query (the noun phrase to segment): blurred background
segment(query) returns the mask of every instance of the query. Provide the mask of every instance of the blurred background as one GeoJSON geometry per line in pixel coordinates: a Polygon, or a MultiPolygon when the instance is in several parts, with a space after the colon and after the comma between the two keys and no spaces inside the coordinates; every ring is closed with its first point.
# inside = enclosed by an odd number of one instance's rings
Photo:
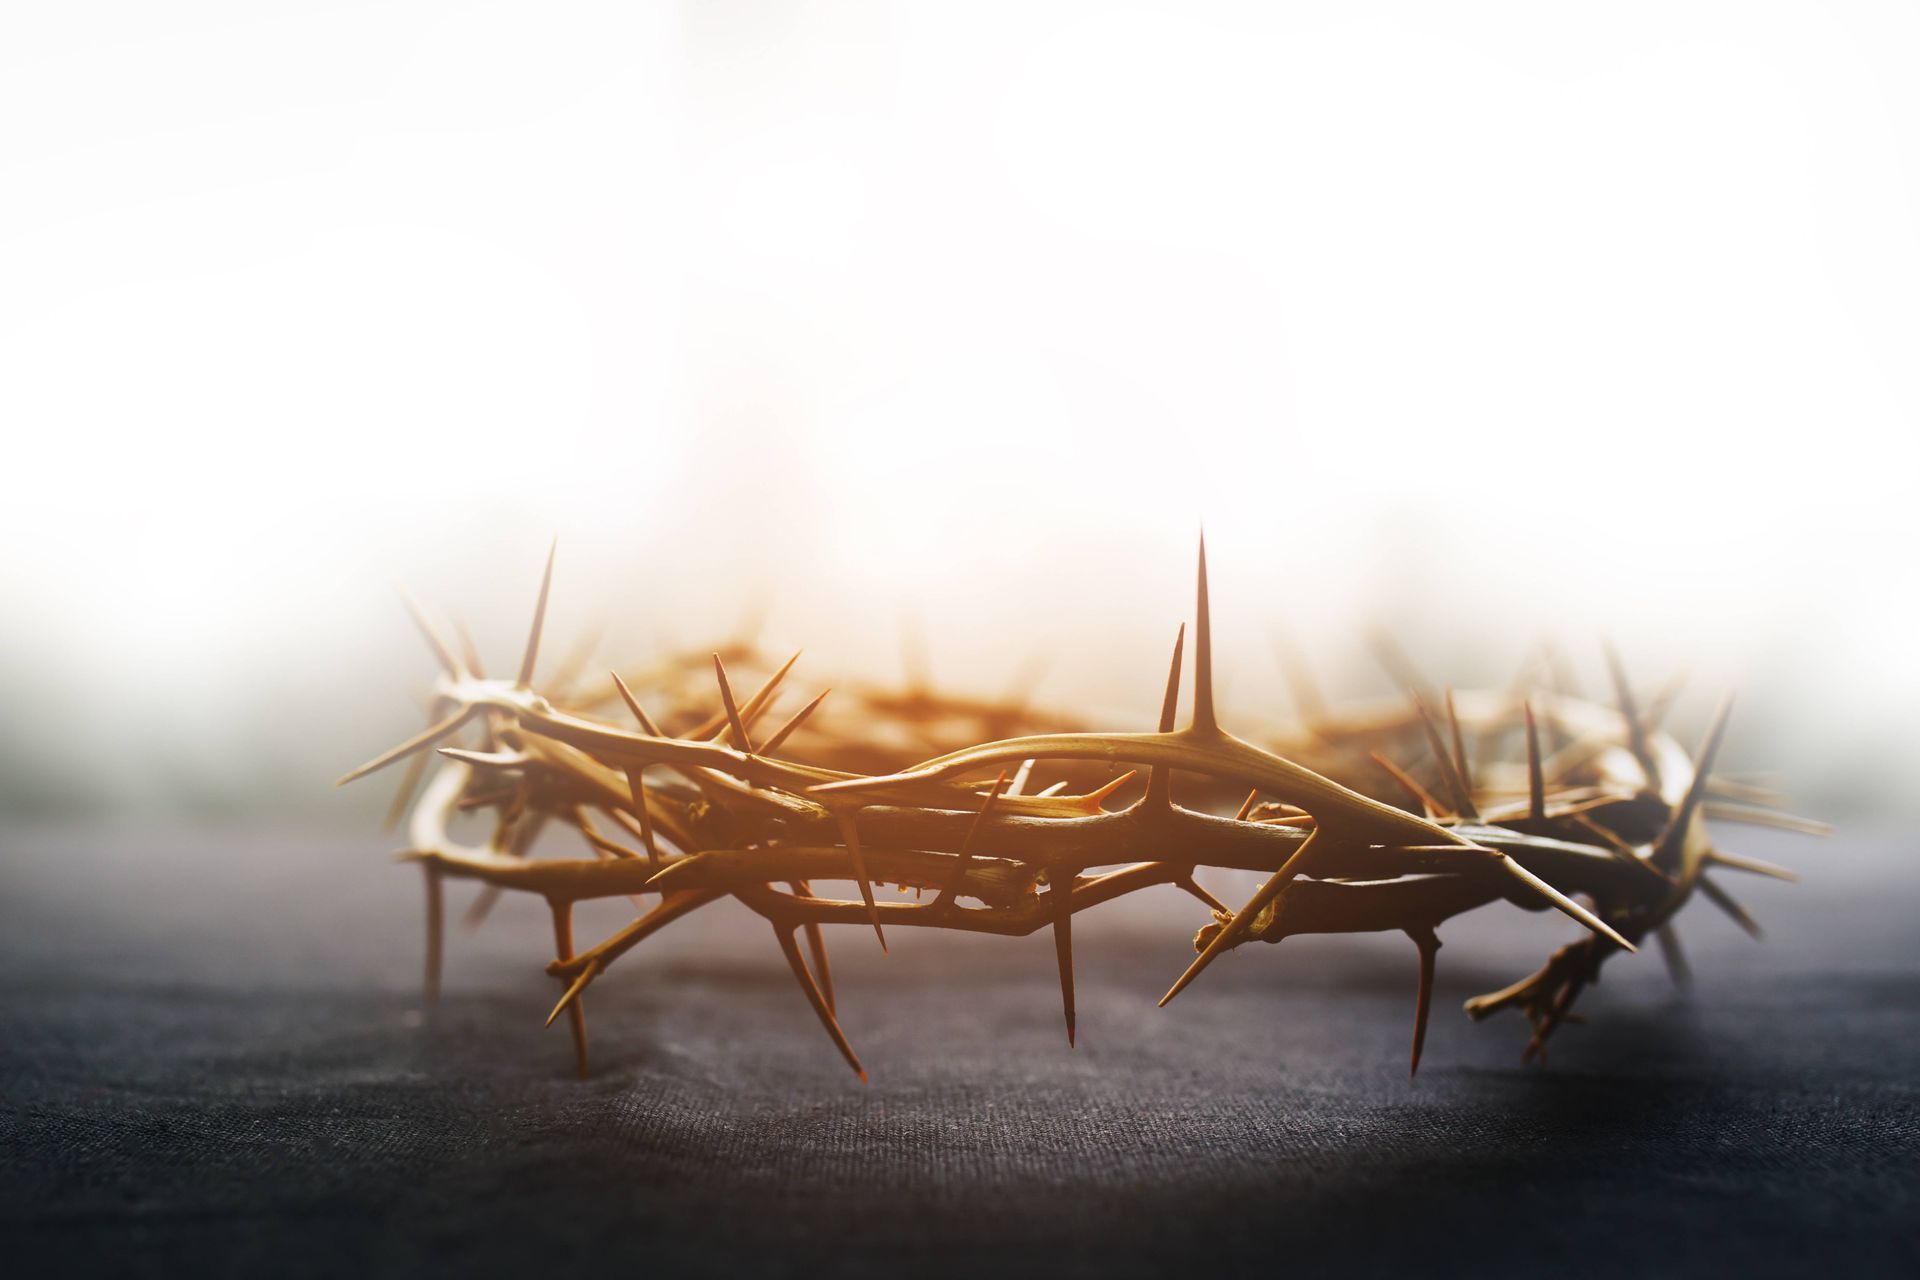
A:
{"type": "Polygon", "coordinates": [[[1690,736],[1722,687],[1742,690],[1727,767],[1778,769],[1816,816],[1869,825],[1913,817],[1920,449],[1920,12],[1899,3],[1126,5],[183,3],[8,5],[0,20],[0,405],[11,483],[0,509],[0,812],[14,819],[213,817],[369,826],[389,788],[332,789],[337,774],[414,730],[431,665],[396,600],[396,583],[467,621],[498,665],[517,654],[549,539],[560,539],[550,655],[598,624],[607,663],[759,629],[771,646],[805,646],[804,685],[902,678],[914,652],[941,683],[992,694],[1046,666],[1033,696],[1135,728],[1150,721],[1174,625],[1189,615],[1195,532],[1208,530],[1228,727],[1252,729],[1290,714],[1274,646],[1289,636],[1339,696],[1389,692],[1365,639],[1384,627],[1436,682],[1505,683],[1542,636],[1556,636],[1597,692],[1604,633],[1646,687],[1692,672],[1674,727],[1690,736]]]}

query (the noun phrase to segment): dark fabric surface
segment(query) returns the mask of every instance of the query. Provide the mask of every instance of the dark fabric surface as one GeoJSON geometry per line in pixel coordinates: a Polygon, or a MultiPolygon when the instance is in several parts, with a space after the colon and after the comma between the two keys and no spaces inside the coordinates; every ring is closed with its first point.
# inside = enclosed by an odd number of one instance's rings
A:
{"type": "MultiPolygon", "coordinates": [[[[5,831],[0,953],[0,1255],[39,1272],[126,1273],[752,1274],[1130,1274],[1202,1269],[1223,1274],[1914,1274],[1920,1270],[1920,992],[1916,881],[1901,841],[1742,839],[1736,847],[1813,871],[1801,887],[1742,880],[1737,887],[1773,935],[1758,947],[1699,905],[1687,917],[1698,983],[1690,998],[1673,994],[1654,955],[1617,958],[1543,1069],[1521,1067],[1522,1022],[1468,1023],[1458,1001],[1530,971],[1567,930],[1553,917],[1479,914],[1448,925],[1433,1027],[1419,1080],[1405,1078],[1415,957],[1403,939],[1299,940],[1236,952],[1165,1011],[1153,1002],[1185,962],[1196,910],[1159,893],[1082,919],[1079,1049],[1065,1047],[1049,943],[895,933],[891,958],[860,930],[832,932],[843,1020],[875,1079],[860,1086],[814,1022],[765,928],[731,907],[661,936],[592,989],[595,1078],[573,1080],[564,1030],[539,1027],[556,989],[539,971],[547,925],[538,904],[508,902],[480,932],[453,937],[446,999],[424,1014],[417,998],[419,893],[413,872],[381,865],[375,841],[228,830],[161,835],[43,828],[5,831]]],[[[619,919],[605,912],[582,925],[590,938],[619,919]]]]}

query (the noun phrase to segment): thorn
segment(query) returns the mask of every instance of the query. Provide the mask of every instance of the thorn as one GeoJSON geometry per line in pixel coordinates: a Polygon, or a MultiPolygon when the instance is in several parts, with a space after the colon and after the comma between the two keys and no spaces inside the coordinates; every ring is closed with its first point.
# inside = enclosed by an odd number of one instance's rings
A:
{"type": "Polygon", "coordinates": [[[753,749],[746,729],[740,718],[723,662],[716,652],[713,656],[713,664],[728,722],[735,739],[735,746],[744,753],[751,754],[753,749]]]}
{"type": "Polygon", "coordinates": [[[456,617],[453,622],[456,634],[461,646],[461,653],[466,669],[476,678],[485,678],[485,670],[474,641],[464,621],[456,617]]]}
{"type": "Polygon", "coordinates": [[[1692,987],[1693,975],[1675,927],[1670,923],[1660,925],[1656,933],[1664,962],[1675,986],[1683,990],[1692,987]]]}
{"type": "Polygon", "coordinates": [[[1202,734],[1218,733],[1214,701],[1210,609],[1204,531],[1199,542],[1196,597],[1195,704],[1192,731],[1202,734]]]}
{"type": "Polygon", "coordinates": [[[654,836],[652,820],[644,786],[645,765],[635,765],[626,770],[630,796],[640,824],[643,843],[646,850],[650,871],[657,872],[660,867],[660,859],[654,836]]]}
{"type": "Polygon", "coordinates": [[[1636,952],[1637,948],[1605,921],[1501,851],[1490,851],[1505,871],[1543,896],[1558,909],[1594,932],[1603,936],[1628,953],[1636,952]]]}
{"type": "MultiPolygon", "coordinates": [[[[1178,628],[1157,731],[1164,734],[1172,732],[1176,715],[1186,626],[1183,622],[1178,628]]],[[[1155,807],[1170,807],[1170,769],[1156,764],[1149,769],[1146,792],[1141,803],[1155,807]]]]}
{"type": "Polygon", "coordinates": [[[1479,816],[1464,782],[1443,742],[1433,715],[1427,703],[1417,690],[1410,690],[1414,705],[1419,715],[1431,749],[1438,761],[1454,812],[1462,817],[1475,818],[1479,816]]]}
{"type": "Polygon", "coordinates": [[[1712,903],[1736,922],[1744,931],[1757,940],[1762,939],[1763,931],[1759,925],[1740,903],[1702,873],[1697,880],[1698,887],[1712,903]]]}
{"type": "Polygon", "coordinates": [[[965,834],[958,854],[956,864],[945,893],[952,894],[956,892],[973,859],[973,849],[979,834],[1002,792],[1008,774],[1003,768],[999,773],[982,806],[976,813],[965,834]]]}
{"type": "Polygon", "coordinates": [[[384,818],[383,831],[392,832],[398,825],[406,813],[429,758],[425,753],[417,753],[410,760],[384,818]]]}
{"type": "Polygon", "coordinates": [[[550,1027],[562,1011],[569,1007],[580,995],[588,984],[598,972],[598,960],[588,962],[547,1017],[544,1025],[550,1027]]]}
{"type": "Polygon", "coordinates": [[[524,688],[530,687],[537,659],[548,603],[555,559],[557,555],[557,536],[551,546],[539,593],[526,647],[516,682],[517,687],[524,688]]]}
{"type": "Polygon", "coordinates": [[[411,618],[446,673],[457,679],[463,677],[466,673],[464,666],[417,600],[402,587],[399,591],[403,604],[411,618]]]}
{"type": "MultiPolygon", "coordinates": [[[[573,958],[572,902],[550,898],[549,903],[553,918],[557,961],[566,962],[573,958]]],[[[571,1037],[574,1043],[578,1075],[583,1080],[588,1077],[588,1048],[583,1001],[576,997],[568,1007],[571,1037]]]]}
{"type": "Polygon", "coordinates": [[[1070,1049],[1075,1046],[1076,1022],[1072,943],[1072,886],[1078,872],[1053,882],[1048,895],[1050,899],[1058,895],[1058,901],[1052,903],[1053,933],[1060,981],[1067,1038],[1070,1049]]]}
{"type": "Polygon", "coordinates": [[[1380,751],[1369,751],[1370,757],[1406,789],[1422,807],[1426,818],[1432,821],[1444,813],[1443,807],[1408,773],[1395,764],[1380,751]]]}
{"type": "MultiPolygon", "coordinates": [[[[830,1012],[837,1013],[829,959],[821,926],[816,921],[807,921],[803,926],[812,963],[826,1006],[830,1012]]],[[[804,893],[807,889],[804,884],[798,888],[804,893]]]]}
{"type": "Polygon", "coordinates": [[[1008,786],[1005,794],[1011,797],[1016,797],[1022,795],[1027,781],[1036,763],[1035,758],[1027,758],[1022,761],[1008,786]]]}
{"type": "Polygon", "coordinates": [[[1523,703],[1528,761],[1529,793],[1529,818],[1537,823],[1546,820],[1545,789],[1543,775],[1543,762],[1535,717],[1530,700],[1523,703]]]}
{"type": "Polygon", "coordinates": [[[1236,944],[1251,926],[1254,917],[1284,889],[1302,870],[1306,856],[1320,837],[1317,827],[1256,892],[1243,908],[1228,920],[1158,1003],[1162,1008],[1189,985],[1223,951],[1236,944]]]}
{"type": "Polygon", "coordinates": [[[1611,642],[1602,642],[1611,681],[1614,686],[1620,713],[1627,724],[1630,751],[1645,773],[1649,786],[1658,788],[1657,764],[1649,748],[1646,728],[1640,717],[1634,697],[1618,653],[1611,642]]]}
{"type": "Polygon", "coordinates": [[[1712,864],[1784,881],[1797,883],[1800,878],[1798,874],[1789,869],[1774,864],[1729,853],[1717,849],[1709,852],[1706,859],[1712,864]]]}
{"type": "Polygon", "coordinates": [[[1681,865],[1687,833],[1696,810],[1704,794],[1714,761],[1723,739],[1733,700],[1729,693],[1722,701],[1695,757],[1694,775],[1682,800],[1674,810],[1666,827],[1654,843],[1651,858],[1655,865],[1671,872],[1681,865]]]}
{"type": "Polygon", "coordinates": [[[1445,702],[1448,716],[1455,767],[1467,796],[1471,797],[1474,789],[1473,777],[1464,744],[1462,732],[1456,709],[1453,689],[1449,686],[1445,691],[1445,702]]]}
{"type": "Polygon", "coordinates": [[[762,747],[761,754],[769,755],[779,748],[793,732],[799,728],[811,714],[824,700],[831,691],[828,687],[792,716],[762,747]]]}
{"type": "Polygon", "coordinates": [[[375,772],[400,759],[433,744],[461,727],[474,712],[474,708],[469,706],[457,710],[445,719],[429,727],[421,733],[371,760],[339,778],[334,785],[342,786],[375,772]]]}
{"type": "MultiPolygon", "coordinates": [[[[1068,785],[1068,780],[1062,779],[1051,784],[1035,793],[1036,798],[1049,798],[1063,793],[1068,785]]],[[[1101,789],[1102,793],[1109,790],[1112,785],[1111,783],[1101,789]]],[[[1130,777],[1130,774],[1122,777],[1130,777]]]]}
{"type": "MultiPolygon", "coordinates": [[[[1086,794],[1083,799],[1090,801],[1097,806],[1123,787],[1137,775],[1137,770],[1129,770],[1112,779],[1092,792],[1086,794]]],[[[1068,784],[1064,780],[1042,792],[1041,795],[1051,794],[1068,784]]]]}
{"type": "Polygon", "coordinates": [[[1249,792],[1235,816],[1235,821],[1245,821],[1257,802],[1260,790],[1256,787],[1249,792]]]}
{"type": "Polygon", "coordinates": [[[1410,1078],[1416,1076],[1421,1059],[1427,1030],[1435,972],[1435,956],[1441,944],[1431,927],[1418,930],[1408,929],[1407,934],[1416,946],[1419,957],[1419,971],[1416,1008],[1416,1019],[1411,1053],[1410,1078]]]}
{"type": "Polygon", "coordinates": [[[648,715],[617,671],[609,671],[619,693],[643,731],[649,736],[658,738],[665,736],[648,715]]]}
{"type": "MultiPolygon", "coordinates": [[[[801,651],[796,651],[744,704],[740,704],[737,718],[744,727],[750,729],[759,717],[784,679],[801,655],[801,651]]],[[[717,739],[726,732],[732,719],[723,711],[710,730],[702,726],[706,732],[696,731],[693,736],[717,739]]]]}
{"type": "Polygon", "coordinates": [[[834,816],[851,859],[862,898],[883,953],[888,951],[863,853],[859,841],[853,810],[835,809],[834,816]]]}
{"type": "Polygon", "coordinates": [[[838,1023],[835,1014],[807,969],[793,936],[791,926],[784,929],[777,923],[773,925],[776,938],[789,965],[814,1011],[845,1059],[864,1084],[869,1082],[868,1076],[838,1023]]]}

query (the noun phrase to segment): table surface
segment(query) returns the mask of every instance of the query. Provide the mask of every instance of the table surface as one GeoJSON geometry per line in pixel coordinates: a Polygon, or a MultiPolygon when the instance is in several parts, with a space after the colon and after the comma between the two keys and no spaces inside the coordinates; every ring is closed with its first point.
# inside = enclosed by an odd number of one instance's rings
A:
{"type": "MultiPolygon", "coordinates": [[[[453,931],[445,998],[430,1010],[419,1002],[419,879],[364,833],[317,834],[231,826],[169,831],[13,825],[0,839],[0,1255],[83,1273],[544,1273],[633,1263],[663,1274],[1142,1274],[1192,1267],[1219,1273],[1474,1274],[1914,1274],[1920,1270],[1920,939],[1917,841],[1844,835],[1822,842],[1741,830],[1729,847],[1801,867],[1800,886],[1741,878],[1737,890],[1770,929],[1758,946],[1700,902],[1683,917],[1697,984],[1677,994],[1653,954],[1615,958],[1543,1068],[1521,1066],[1518,1016],[1470,1024],[1458,1001],[1529,972],[1570,929],[1553,915],[1484,911],[1447,925],[1432,1029],[1418,1080],[1406,1078],[1415,960],[1404,938],[1298,939],[1236,951],[1166,1010],[1154,1003],[1189,955],[1196,907],[1164,890],[1087,914],[1077,929],[1080,1047],[1065,1046],[1050,943],[895,931],[887,958],[863,929],[830,931],[842,1020],[874,1077],[863,1087],[833,1052],[759,921],[727,904],[641,947],[591,990],[594,1077],[574,1079],[563,1026],[541,1028],[556,985],[540,971],[549,937],[541,904],[509,899],[479,931],[453,931]]],[[[615,927],[622,912],[604,903],[582,936],[615,927]]]]}

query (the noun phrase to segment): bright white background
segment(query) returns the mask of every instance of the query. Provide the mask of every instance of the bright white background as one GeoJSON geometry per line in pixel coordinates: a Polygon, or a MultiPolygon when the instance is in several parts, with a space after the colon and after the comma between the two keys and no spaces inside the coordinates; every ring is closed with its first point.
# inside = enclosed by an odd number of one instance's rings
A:
{"type": "Polygon", "coordinates": [[[819,673],[895,671],[903,618],[926,632],[937,674],[990,690],[1038,651],[1059,653],[1042,694],[1147,715],[1204,519],[1214,557],[1229,708],[1250,721],[1284,715],[1268,640],[1282,622],[1346,691],[1381,689],[1349,652],[1368,624],[1387,622],[1441,679],[1498,680],[1544,629],[1587,656],[1605,629],[1651,685],[1684,660],[1698,675],[1684,723],[1725,683],[1745,689],[1735,759],[1784,765],[1833,805],[1902,803],[1920,681],[1913,656],[1920,458],[1920,10],[1900,3],[1017,5],[250,3],[13,4],[0,11],[0,698],[0,799],[22,808],[93,802],[336,805],[326,780],[412,724],[425,665],[389,592],[395,579],[473,620],[503,657],[516,643],[548,537],[563,541],[556,625],[611,619],[610,655],[712,635],[759,608],[819,673]]]}

